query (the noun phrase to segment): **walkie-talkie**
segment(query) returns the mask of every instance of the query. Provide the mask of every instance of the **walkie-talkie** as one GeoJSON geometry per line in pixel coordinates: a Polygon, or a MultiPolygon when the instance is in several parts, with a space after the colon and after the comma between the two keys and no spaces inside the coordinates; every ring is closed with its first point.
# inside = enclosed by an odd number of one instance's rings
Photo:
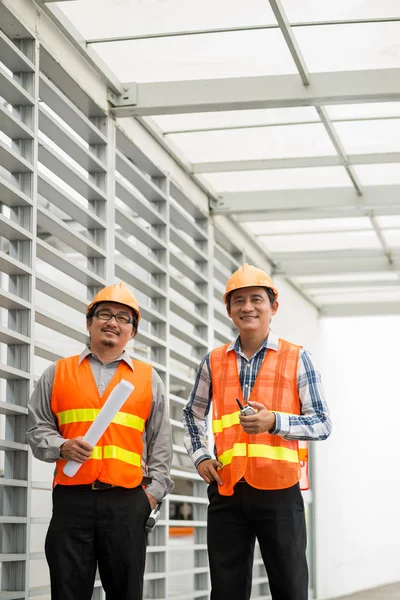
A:
{"type": "Polygon", "coordinates": [[[238,398],[236,398],[236,401],[238,405],[240,410],[240,414],[244,416],[248,416],[251,415],[256,414],[257,411],[249,405],[245,403],[244,407],[238,398]]]}

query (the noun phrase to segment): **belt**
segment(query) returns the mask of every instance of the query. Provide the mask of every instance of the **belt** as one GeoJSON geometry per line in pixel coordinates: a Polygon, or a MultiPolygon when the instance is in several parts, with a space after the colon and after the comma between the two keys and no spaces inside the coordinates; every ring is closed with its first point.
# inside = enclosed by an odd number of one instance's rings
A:
{"type": "Polygon", "coordinates": [[[92,490],[102,490],[109,489],[117,487],[121,487],[113,484],[106,483],[98,480],[95,480],[95,481],[90,484],[89,484],[92,490]]]}
{"type": "MultiPolygon", "coordinates": [[[[90,484],[86,484],[93,490],[97,490],[96,491],[109,489],[118,487],[122,487],[116,485],[100,481],[100,480],[96,479],[95,481],[90,484]]],[[[152,481],[152,478],[148,477],[143,477],[142,481],[140,485],[145,486],[149,485],[152,481]]]]}

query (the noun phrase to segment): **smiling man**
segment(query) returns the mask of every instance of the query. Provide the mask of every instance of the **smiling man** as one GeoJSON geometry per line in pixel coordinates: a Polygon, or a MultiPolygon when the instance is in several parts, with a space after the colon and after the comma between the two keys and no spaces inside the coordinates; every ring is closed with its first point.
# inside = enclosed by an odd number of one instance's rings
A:
{"type": "Polygon", "coordinates": [[[130,290],[121,283],[102,289],[88,306],[86,320],[91,342],[81,354],[57,361],[43,373],[31,397],[28,407],[28,440],[35,457],[43,461],[56,463],[53,494],[53,513],[45,543],[46,556],[50,571],[52,600],[91,600],[97,566],[107,600],[142,600],[146,542],[145,523],[151,511],[173,487],[170,475],[172,456],[172,437],[164,386],[160,378],[150,365],[130,358],[124,347],[136,334],[140,317],[138,302],[130,290]],[[132,382],[134,389],[96,446],[92,447],[81,440],[111,392],[122,379],[132,382]],[[68,459],[83,463],[76,475],[70,478],[62,472],[68,459]],[[143,489],[144,468],[148,484],[143,489]]]}
{"type": "Polygon", "coordinates": [[[251,593],[254,546],[257,537],[268,577],[272,600],[308,600],[308,572],[306,560],[306,531],[303,501],[298,481],[305,479],[307,465],[306,440],[325,440],[331,432],[331,423],[319,373],[314,368],[310,355],[300,347],[278,338],[270,329],[271,319],[278,309],[278,292],[269,276],[264,271],[245,263],[229,279],[224,297],[228,314],[239,331],[239,337],[233,342],[212,351],[202,361],[187,405],[184,410],[185,446],[200,475],[208,484],[208,549],[212,588],[210,600],[249,600],[251,593]],[[215,459],[210,455],[207,435],[207,421],[211,406],[215,459]],[[245,411],[239,411],[238,406],[244,406],[245,411]]]}

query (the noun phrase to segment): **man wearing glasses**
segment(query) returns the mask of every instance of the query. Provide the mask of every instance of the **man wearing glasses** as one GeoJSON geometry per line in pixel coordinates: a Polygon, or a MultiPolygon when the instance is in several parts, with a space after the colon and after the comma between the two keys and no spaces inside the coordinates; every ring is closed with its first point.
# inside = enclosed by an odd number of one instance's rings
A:
{"type": "Polygon", "coordinates": [[[90,343],[81,354],[57,361],[43,373],[30,399],[28,407],[28,440],[35,457],[43,461],[56,463],[53,494],[53,513],[45,543],[46,556],[50,571],[52,600],[91,600],[97,567],[107,600],[142,600],[146,542],[145,523],[151,511],[173,488],[170,472],[172,457],[172,437],[164,386],[160,378],[150,365],[130,358],[124,347],[136,334],[140,317],[138,301],[123,283],[107,287],[100,291],[88,306],[86,320],[90,343]],[[82,439],[111,392],[123,378],[133,384],[134,389],[94,449],[82,439]],[[82,464],[76,475],[68,478],[62,470],[69,459],[82,464]],[[150,483],[143,489],[144,480],[150,483]]]}

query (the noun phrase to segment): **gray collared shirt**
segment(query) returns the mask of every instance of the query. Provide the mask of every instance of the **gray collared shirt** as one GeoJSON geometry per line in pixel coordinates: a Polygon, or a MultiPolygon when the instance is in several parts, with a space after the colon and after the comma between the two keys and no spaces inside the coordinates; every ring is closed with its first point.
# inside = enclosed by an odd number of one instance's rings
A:
{"type": "MultiPolygon", "coordinates": [[[[145,490],[159,501],[173,489],[173,483],[170,477],[170,472],[172,460],[172,438],[170,421],[164,385],[156,371],[152,368],[152,408],[143,433],[144,449],[143,457],[147,467],[147,475],[152,478],[152,482],[145,490]]],[[[40,460],[47,462],[56,462],[60,457],[60,447],[66,440],[62,437],[58,427],[57,418],[51,408],[52,389],[55,373],[55,362],[44,371],[32,394],[28,404],[28,427],[27,434],[28,442],[35,457],[40,460]]],[[[87,357],[101,397],[121,362],[125,362],[131,370],[135,369],[129,354],[125,351],[115,360],[107,364],[103,364],[87,347],[81,354],[79,358],[79,365],[87,357]]]]}

